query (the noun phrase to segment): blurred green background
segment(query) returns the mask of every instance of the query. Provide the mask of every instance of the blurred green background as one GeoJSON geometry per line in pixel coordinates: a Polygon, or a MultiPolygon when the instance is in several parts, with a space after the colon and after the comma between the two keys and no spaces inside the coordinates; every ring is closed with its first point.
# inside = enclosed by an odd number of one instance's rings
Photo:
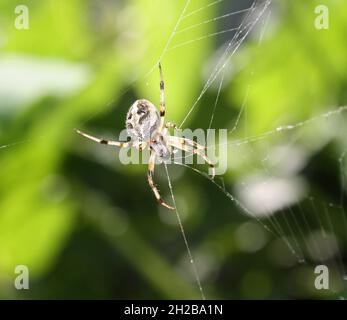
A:
{"type": "MultiPolygon", "coordinates": [[[[116,137],[124,127],[125,115],[132,102],[139,98],[146,98],[158,105],[159,93],[157,62],[161,58],[166,85],[167,120],[180,123],[196,100],[233,33],[228,30],[239,26],[246,13],[227,15],[251,6],[254,1],[224,1],[192,0],[168,47],[165,46],[187,1],[139,0],[34,0],[2,0],[0,4],[0,148],[0,299],[82,298],[187,299],[200,297],[177,223],[174,215],[158,205],[147,183],[145,165],[121,165],[117,150],[89,142],[74,133],[76,127],[95,135],[109,138],[116,137]],[[30,272],[30,290],[16,290],[13,286],[15,265],[27,265],[30,272]],[[17,4],[29,7],[29,30],[18,30],[15,26],[17,4]]],[[[346,116],[343,111],[323,117],[319,116],[346,104],[347,72],[347,3],[343,0],[275,0],[225,68],[223,84],[212,122],[212,128],[226,128],[231,132],[228,150],[229,167],[222,179],[215,179],[259,217],[266,215],[260,222],[248,216],[215,185],[199,174],[180,166],[169,166],[175,196],[207,298],[269,299],[334,298],[347,297],[347,290],[342,280],[347,256],[345,214],[343,210],[346,158],[346,116]],[[314,289],[314,266],[323,262],[331,266],[332,290],[314,289]],[[317,30],[314,25],[316,6],[322,4],[329,8],[329,30],[317,30]],[[280,125],[303,123],[292,130],[275,131],[280,125]],[[233,129],[242,108],[237,128],[233,129]],[[267,232],[264,225],[276,232],[267,232]]],[[[208,128],[218,89],[219,77],[202,98],[184,125],[191,128],[208,128]]],[[[157,165],[156,180],[164,197],[170,201],[165,170],[157,165]]],[[[258,15],[248,17],[253,22],[258,15]]],[[[206,167],[195,165],[204,172],[206,167]]]]}

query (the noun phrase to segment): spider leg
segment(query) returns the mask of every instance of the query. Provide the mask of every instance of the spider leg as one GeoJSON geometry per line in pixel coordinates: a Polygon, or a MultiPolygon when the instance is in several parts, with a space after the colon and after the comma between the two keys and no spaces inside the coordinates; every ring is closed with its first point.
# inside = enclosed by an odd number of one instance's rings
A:
{"type": "Polygon", "coordinates": [[[164,126],[165,116],[165,105],[164,86],[164,82],[162,68],[160,62],[159,64],[160,82],[160,123],[158,129],[159,132],[161,132],[164,126]]]}
{"type": "Polygon", "coordinates": [[[131,142],[122,142],[110,140],[100,139],[98,138],[83,132],[77,129],[75,129],[77,133],[91,140],[101,144],[111,145],[116,146],[122,148],[130,147],[131,146],[131,142]]]}
{"type": "Polygon", "coordinates": [[[177,124],[176,123],[168,122],[166,123],[165,124],[165,128],[170,129],[176,129],[177,128],[177,124]]]}
{"type": "Polygon", "coordinates": [[[215,176],[215,167],[213,163],[205,154],[206,147],[205,147],[190,139],[173,136],[169,136],[168,139],[168,144],[174,147],[175,148],[180,149],[187,152],[193,152],[193,154],[196,154],[203,158],[210,168],[212,173],[210,174],[212,180],[215,176]]]}
{"type": "Polygon", "coordinates": [[[201,145],[194,141],[190,139],[181,137],[173,136],[169,136],[169,140],[174,140],[172,141],[177,142],[182,145],[186,145],[190,147],[195,148],[202,151],[206,150],[206,147],[201,145]]]}
{"type": "Polygon", "coordinates": [[[159,191],[156,186],[153,180],[154,170],[156,155],[153,151],[151,151],[149,160],[148,165],[148,169],[147,174],[148,182],[151,188],[152,189],[157,200],[160,204],[169,209],[174,210],[175,208],[165,203],[163,199],[161,197],[159,191]]]}

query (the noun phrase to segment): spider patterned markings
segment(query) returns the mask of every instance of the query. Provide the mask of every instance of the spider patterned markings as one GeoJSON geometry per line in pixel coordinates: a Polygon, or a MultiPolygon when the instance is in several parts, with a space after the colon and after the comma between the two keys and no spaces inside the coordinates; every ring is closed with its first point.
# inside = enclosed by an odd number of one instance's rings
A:
{"type": "Polygon", "coordinates": [[[98,143],[116,146],[122,148],[133,147],[141,151],[148,147],[150,151],[150,156],[148,164],[148,172],[147,174],[148,182],[158,202],[165,207],[172,210],[175,208],[167,204],[161,197],[158,189],[153,181],[155,163],[157,158],[161,162],[168,161],[174,149],[178,149],[186,151],[191,151],[201,157],[210,165],[212,180],[215,174],[214,163],[204,154],[205,147],[191,140],[174,136],[170,136],[168,129],[176,126],[169,122],[165,124],[165,110],[164,81],[161,66],[159,63],[160,79],[160,102],[159,115],[157,108],[150,101],[143,99],[138,100],[134,102],[127,113],[126,122],[126,129],[131,141],[125,142],[101,139],[85,133],[76,129],[76,132],[89,139],[98,143]]]}

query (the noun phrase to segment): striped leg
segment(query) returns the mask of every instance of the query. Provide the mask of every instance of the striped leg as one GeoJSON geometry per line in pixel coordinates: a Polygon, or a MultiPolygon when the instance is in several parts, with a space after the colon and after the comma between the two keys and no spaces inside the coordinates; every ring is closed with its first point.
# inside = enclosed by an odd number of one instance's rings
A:
{"type": "Polygon", "coordinates": [[[204,151],[206,150],[206,147],[201,145],[194,141],[190,139],[181,137],[173,136],[169,136],[168,139],[170,141],[177,142],[182,145],[186,145],[199,150],[204,151]]]}
{"type": "Polygon", "coordinates": [[[165,116],[165,105],[164,86],[164,82],[162,68],[160,62],[159,64],[160,82],[160,122],[159,126],[158,131],[161,132],[164,126],[165,116]]]}
{"type": "Polygon", "coordinates": [[[175,208],[165,203],[163,199],[161,197],[159,191],[156,186],[153,180],[154,170],[156,155],[152,150],[149,159],[147,175],[148,179],[148,182],[151,188],[152,189],[157,200],[160,204],[169,209],[174,210],[175,208]]]}
{"type": "Polygon", "coordinates": [[[215,176],[215,168],[213,163],[212,162],[205,154],[206,147],[203,146],[199,144],[192,140],[186,138],[182,138],[174,136],[169,136],[167,141],[169,145],[173,146],[175,148],[180,149],[187,152],[193,152],[193,154],[196,154],[203,158],[210,168],[212,173],[210,175],[212,180],[215,176]]]}
{"type": "Polygon", "coordinates": [[[166,124],[165,122],[165,128],[170,129],[177,129],[177,124],[171,122],[167,122],[166,124]]]}
{"type": "Polygon", "coordinates": [[[122,142],[110,140],[100,139],[98,138],[85,133],[77,129],[75,129],[77,133],[91,140],[101,144],[111,145],[116,146],[122,148],[130,147],[131,146],[131,142],[122,142]]]}

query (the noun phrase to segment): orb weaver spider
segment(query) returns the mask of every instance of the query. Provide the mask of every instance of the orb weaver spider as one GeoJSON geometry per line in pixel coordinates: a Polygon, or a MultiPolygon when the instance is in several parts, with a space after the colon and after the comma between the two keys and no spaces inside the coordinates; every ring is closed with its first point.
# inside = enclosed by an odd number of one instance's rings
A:
{"type": "Polygon", "coordinates": [[[157,157],[161,163],[170,158],[175,148],[198,155],[204,159],[211,169],[211,178],[213,179],[215,175],[215,170],[214,165],[210,159],[205,155],[205,147],[192,140],[186,138],[175,136],[170,136],[168,129],[176,128],[176,125],[170,122],[165,123],[165,108],[164,85],[163,74],[160,62],[159,64],[160,82],[160,104],[159,115],[157,109],[154,104],[147,100],[141,99],[134,102],[127,113],[126,122],[127,133],[131,137],[130,141],[123,142],[101,139],[88,134],[76,129],[77,133],[89,139],[98,143],[114,146],[121,148],[133,147],[141,151],[146,148],[150,148],[150,154],[147,174],[148,182],[158,202],[165,207],[174,211],[175,208],[167,204],[161,197],[158,189],[153,180],[155,163],[157,157]]]}

